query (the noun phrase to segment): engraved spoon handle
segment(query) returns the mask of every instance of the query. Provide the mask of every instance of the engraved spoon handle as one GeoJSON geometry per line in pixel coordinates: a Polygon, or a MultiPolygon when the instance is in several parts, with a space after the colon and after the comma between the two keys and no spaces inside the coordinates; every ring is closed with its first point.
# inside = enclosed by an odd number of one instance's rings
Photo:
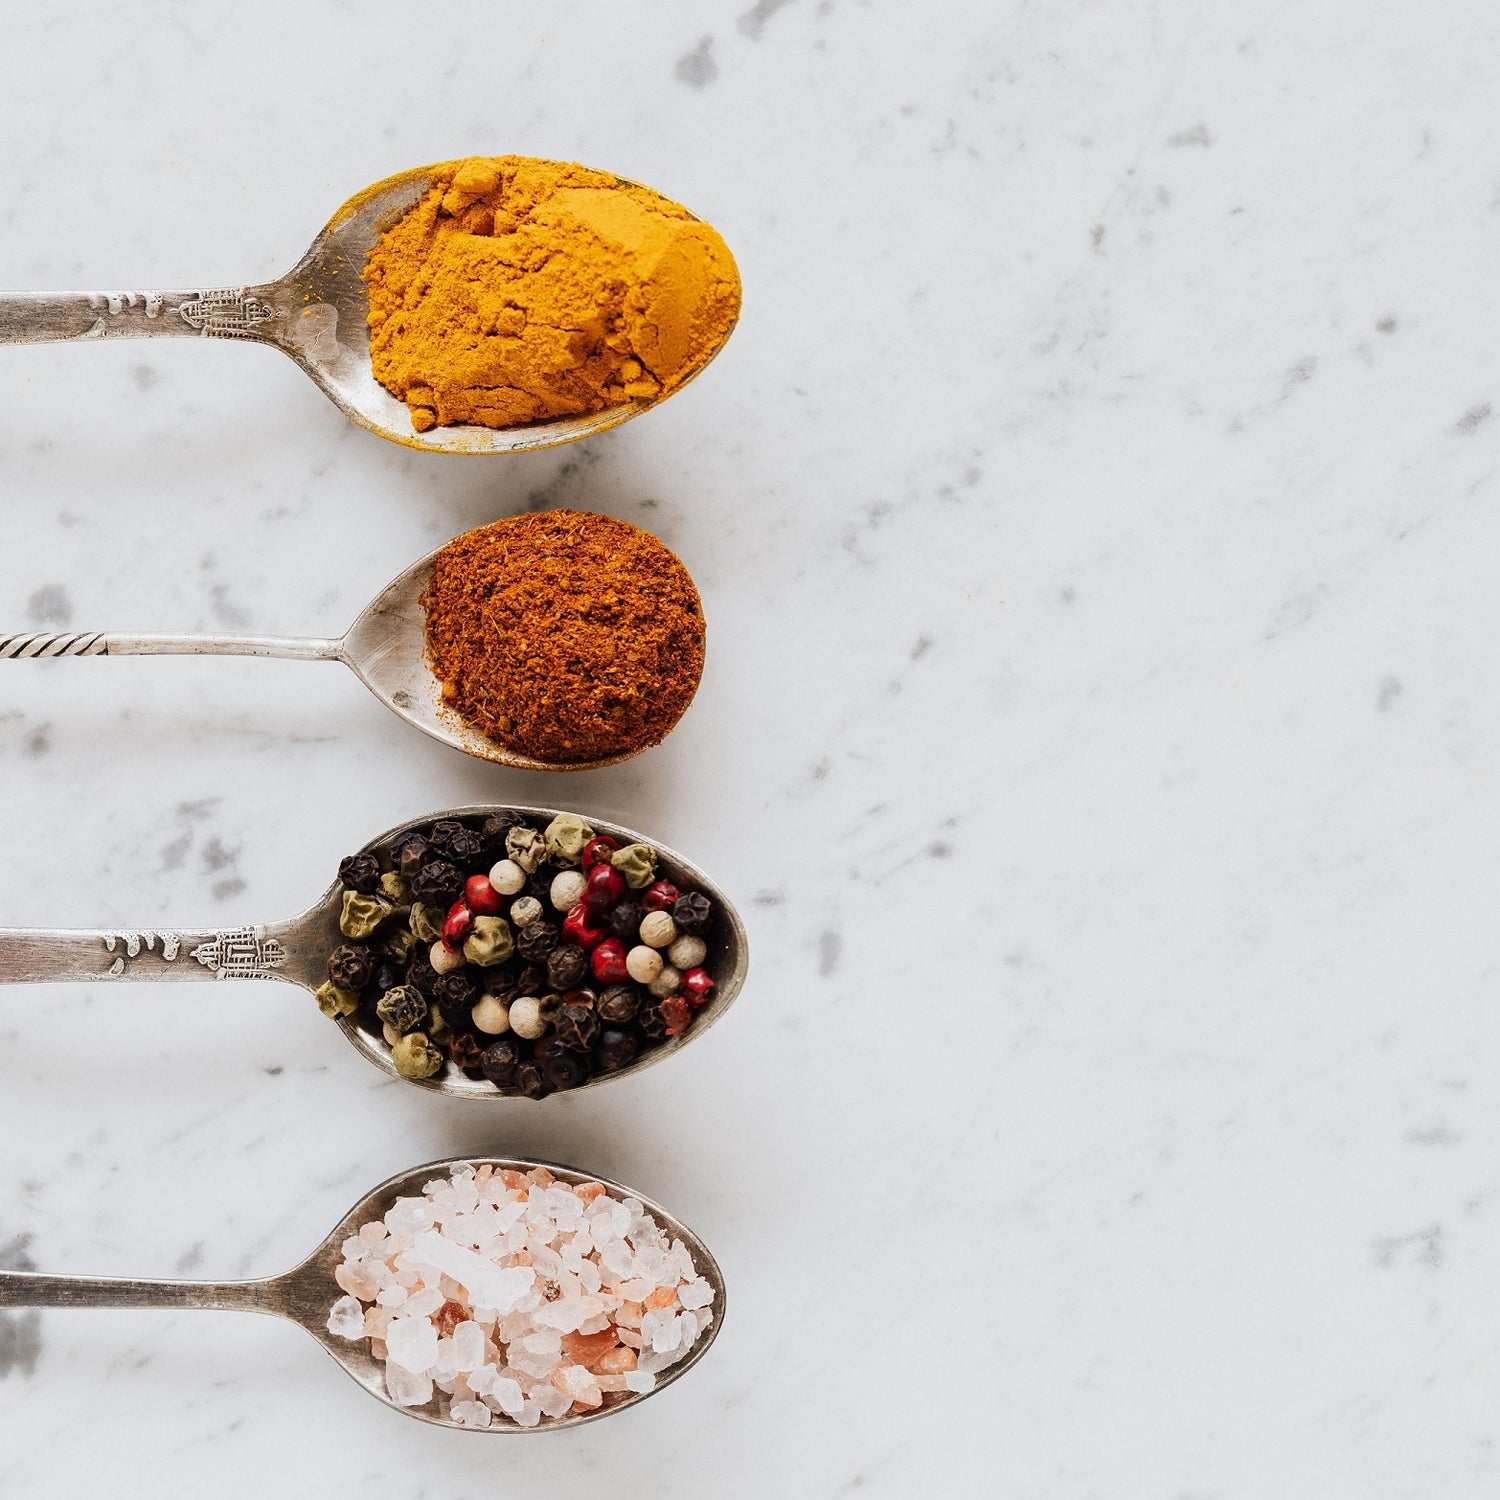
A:
{"type": "Polygon", "coordinates": [[[0,1307],[199,1308],[217,1310],[243,1310],[285,1315],[279,1295],[279,1279],[219,1282],[157,1280],[130,1278],[66,1276],[31,1272],[0,1272],[0,1307]]]}
{"type": "Polygon", "coordinates": [[[139,929],[96,930],[0,929],[0,983],[117,981],[122,980],[204,980],[239,978],[285,979],[296,984],[304,982],[298,973],[282,972],[291,957],[301,957],[294,923],[212,930],[170,931],[139,929]]]}
{"type": "Polygon", "coordinates": [[[192,634],[183,635],[70,632],[66,633],[21,633],[0,636],[0,660],[103,655],[194,655],[217,654],[303,660],[343,660],[343,643],[340,639],[192,634]]]}
{"type": "Polygon", "coordinates": [[[241,287],[190,290],[90,292],[52,294],[0,293],[0,345],[120,337],[203,337],[260,338],[275,312],[269,301],[241,287]]]}

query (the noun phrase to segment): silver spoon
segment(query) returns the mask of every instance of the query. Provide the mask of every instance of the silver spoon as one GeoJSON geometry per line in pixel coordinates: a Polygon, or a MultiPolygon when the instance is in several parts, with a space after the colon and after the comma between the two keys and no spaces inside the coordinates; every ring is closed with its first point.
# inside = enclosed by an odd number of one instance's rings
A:
{"type": "Polygon", "coordinates": [[[459,1430],[512,1433],[542,1431],[574,1426],[608,1416],[661,1391],[702,1358],[722,1327],[725,1304],[724,1276],[710,1252],[696,1235],[646,1196],[599,1176],[536,1160],[482,1157],[437,1161],[388,1179],[355,1205],[306,1261],[282,1275],[254,1280],[219,1282],[68,1276],[16,1271],[0,1272],[0,1307],[182,1308],[253,1311],[283,1317],[304,1327],[363,1389],[397,1411],[430,1423],[459,1430]],[[363,1223],[382,1217],[399,1196],[420,1196],[424,1183],[458,1165],[525,1171],[544,1165],[556,1178],[573,1186],[595,1181],[619,1198],[635,1197],[669,1235],[682,1240],[697,1271],[712,1287],[714,1319],[684,1359],[661,1372],[651,1392],[607,1392],[603,1405],[595,1411],[542,1420],[537,1427],[523,1428],[502,1419],[483,1429],[462,1427],[439,1414],[435,1407],[398,1407],[387,1393],[382,1365],[364,1340],[348,1340],[330,1333],[326,1325],[330,1307],[343,1294],[332,1274],[342,1258],[341,1246],[363,1223]]]}
{"type": "Polygon", "coordinates": [[[441,686],[425,656],[426,613],[420,602],[429,583],[438,548],[391,581],[362,612],[342,638],[265,637],[218,634],[33,633],[0,635],[0,660],[113,655],[198,655],[215,654],[339,662],[347,666],[379,700],[416,728],[447,745],[479,758],[518,769],[550,771],[589,770],[615,764],[641,752],[637,749],[586,761],[543,761],[508,748],[464,720],[442,699],[441,686]]]}
{"type": "MultiPolygon", "coordinates": [[[[256,286],[166,291],[117,291],[52,294],[0,293],[0,345],[123,337],[200,337],[254,341],[288,354],[347,417],[373,433],[413,448],[459,454],[513,453],[555,446],[612,428],[656,405],[688,381],[651,400],[635,400],[594,413],[503,429],[468,426],[436,427],[420,434],[412,425],[408,408],[374,379],[369,351],[367,290],[361,276],[369,252],[381,234],[423,196],[439,163],[407,170],[371,185],[341,206],[296,266],[279,280],[256,286]]],[[[722,349],[722,340],[693,372],[694,377],[722,349]]]]}
{"type": "MultiPolygon", "coordinates": [[[[113,929],[109,930],[0,929],[0,983],[273,979],[294,983],[312,992],[327,979],[327,955],[344,940],[338,925],[342,887],[336,880],[320,900],[296,917],[269,924],[214,930],[113,929]]],[[[661,1041],[618,1071],[598,1073],[578,1088],[593,1087],[655,1065],[705,1033],[722,1016],[739,993],[748,969],[747,935],[738,914],[721,889],[681,855],[625,827],[589,815],[587,820],[595,831],[625,843],[646,842],[658,852],[661,878],[702,891],[717,908],[704,965],[716,981],[710,1000],[696,1010],[691,1024],[678,1036],[661,1041]]],[[[430,1079],[407,1078],[397,1072],[384,1039],[368,1034],[349,1017],[336,1022],[349,1042],[376,1067],[408,1084],[456,1098],[494,1100],[505,1098],[486,1081],[470,1079],[450,1064],[430,1079]]],[[[439,812],[397,826],[368,843],[361,852],[383,854],[406,834],[440,819],[479,818],[502,811],[515,811],[544,825],[557,815],[557,809],[484,805],[439,812]]]]}

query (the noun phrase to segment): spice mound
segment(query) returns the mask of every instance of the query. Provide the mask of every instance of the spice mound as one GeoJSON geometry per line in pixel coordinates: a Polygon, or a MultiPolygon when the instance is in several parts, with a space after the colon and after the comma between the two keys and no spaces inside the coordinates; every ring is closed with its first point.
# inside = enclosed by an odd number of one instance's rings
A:
{"type": "Polygon", "coordinates": [[[416,431],[456,423],[501,428],[572,416],[667,394],[708,362],[726,339],[738,315],[741,282],[722,237],[679,205],[653,191],[575,164],[504,156],[447,163],[433,169],[431,188],[378,241],[366,259],[371,355],[375,379],[408,405],[416,431]]]}
{"type": "Polygon", "coordinates": [[[444,699],[463,719],[512,751],[554,764],[624,756],[660,742],[684,712],[695,692],[703,665],[705,626],[698,592],[681,561],[653,535],[622,521],[591,513],[560,510],[513,517],[464,533],[438,552],[424,597],[428,662],[441,683],[444,699]]]}
{"type": "Polygon", "coordinates": [[[344,1244],[334,1278],[347,1295],[334,1302],[326,1323],[331,1334],[350,1340],[368,1339],[372,1353],[384,1362],[387,1391],[397,1406],[426,1407],[457,1425],[484,1428],[508,1422],[523,1427],[601,1408],[617,1393],[649,1393],[661,1372],[684,1359],[713,1320],[714,1289],[697,1272],[682,1240],[669,1238],[635,1198],[616,1199],[598,1182],[568,1186],[543,1167],[524,1173],[460,1164],[417,1196],[398,1198],[383,1218],[364,1223],[344,1244]]]}
{"type": "Polygon", "coordinates": [[[340,863],[342,941],[327,957],[328,980],[315,993],[320,1009],[384,1040],[398,1073],[411,1078],[434,1077],[448,1069],[512,1095],[536,1099],[624,1069],[688,1028],[715,988],[710,943],[717,944],[718,914],[708,896],[663,874],[657,850],[643,843],[622,845],[573,814],[560,814],[544,825],[506,810],[481,819],[443,819],[404,834],[379,855],[361,852],[340,863]]]}

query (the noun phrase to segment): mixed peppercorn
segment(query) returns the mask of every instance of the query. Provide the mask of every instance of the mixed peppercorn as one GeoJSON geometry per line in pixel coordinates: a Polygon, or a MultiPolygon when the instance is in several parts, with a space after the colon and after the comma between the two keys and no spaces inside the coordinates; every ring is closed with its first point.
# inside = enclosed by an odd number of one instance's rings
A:
{"type": "Polygon", "coordinates": [[[561,813],[541,828],[518,812],[502,811],[480,819],[443,819],[400,836],[382,857],[362,852],[340,863],[342,941],[328,957],[328,980],[316,991],[320,1009],[385,1039],[398,1073],[425,1079],[450,1066],[509,1095],[537,1098],[627,1067],[652,1048],[684,1031],[715,986],[705,963],[715,911],[707,896],[658,877],[659,856],[651,846],[597,834],[581,817],[561,813]]]}

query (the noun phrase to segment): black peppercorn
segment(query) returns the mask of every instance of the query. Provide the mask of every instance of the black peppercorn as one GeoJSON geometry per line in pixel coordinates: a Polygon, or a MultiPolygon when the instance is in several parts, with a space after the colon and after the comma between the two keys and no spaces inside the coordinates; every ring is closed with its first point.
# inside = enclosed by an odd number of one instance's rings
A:
{"type": "Polygon", "coordinates": [[[449,1045],[449,1055],[454,1064],[469,1077],[477,1077],[483,1074],[482,1058],[485,1050],[481,1045],[475,1033],[471,1031],[459,1031],[454,1034],[449,1045]]]}
{"type": "Polygon", "coordinates": [[[513,1084],[520,1059],[520,1052],[517,1041],[510,1037],[501,1037],[483,1049],[481,1064],[484,1075],[490,1082],[503,1087],[513,1084]]]}
{"type": "Polygon", "coordinates": [[[517,978],[517,992],[522,995],[535,995],[546,989],[546,974],[545,963],[529,963],[522,968],[517,978]]]}
{"type": "Polygon", "coordinates": [[[484,993],[495,995],[508,1003],[508,998],[517,992],[515,986],[518,968],[512,959],[499,964],[490,966],[481,970],[482,985],[484,993]]]}
{"type": "Polygon", "coordinates": [[[411,893],[416,900],[445,909],[457,899],[464,887],[464,876],[458,868],[443,859],[424,864],[410,882],[411,893]]]}
{"type": "Polygon", "coordinates": [[[428,841],[418,833],[407,833],[393,846],[392,855],[397,871],[409,881],[432,857],[428,841]]]}
{"type": "Polygon", "coordinates": [[[444,973],[437,978],[434,988],[434,997],[441,1013],[449,1026],[456,1030],[472,1025],[470,1013],[477,997],[477,984],[464,969],[444,973]]]}
{"type": "Polygon", "coordinates": [[[630,899],[624,899],[608,913],[607,921],[612,933],[626,942],[633,944],[639,941],[638,936],[640,923],[644,914],[640,902],[630,899]]]}
{"type": "Polygon", "coordinates": [[[635,1019],[640,1005],[640,995],[633,985],[616,985],[605,989],[598,999],[596,1009],[602,1021],[618,1026],[627,1024],[635,1019]]]}
{"type": "Polygon", "coordinates": [[[468,828],[461,828],[449,839],[447,854],[449,859],[462,869],[471,870],[487,869],[493,861],[489,859],[486,842],[480,834],[468,828]]]}
{"type": "Polygon", "coordinates": [[[486,846],[486,851],[492,862],[506,857],[505,840],[509,828],[526,825],[524,817],[517,812],[503,811],[486,816],[480,831],[486,846]]]}
{"type": "Polygon", "coordinates": [[[547,960],[547,980],[553,989],[565,992],[578,986],[589,972],[590,962],[587,954],[582,948],[572,944],[565,944],[553,949],[547,960]]]}
{"type": "Polygon", "coordinates": [[[513,1080],[513,1086],[516,1092],[529,1099],[541,1099],[552,1091],[552,1086],[540,1067],[534,1062],[525,1062],[517,1066],[513,1080]]]}
{"type": "Polygon", "coordinates": [[[546,1079],[555,1089],[562,1090],[578,1086],[588,1078],[590,1072],[588,1059],[584,1054],[568,1047],[559,1038],[549,1041],[542,1049],[537,1060],[546,1079]]]}
{"type": "Polygon", "coordinates": [[[679,933],[701,937],[707,929],[712,913],[712,904],[701,892],[691,891],[679,896],[672,909],[673,920],[679,933]]]}
{"type": "Polygon", "coordinates": [[[357,993],[365,987],[373,976],[376,965],[375,954],[365,945],[345,942],[339,945],[328,955],[327,966],[329,978],[336,988],[357,993]]]}
{"type": "Polygon", "coordinates": [[[594,1065],[601,1071],[612,1072],[629,1065],[639,1055],[641,1048],[640,1039],[632,1032],[615,1028],[609,1028],[602,1031],[593,1052],[594,1065]]]}
{"type": "Polygon", "coordinates": [[[542,920],[538,920],[521,929],[515,938],[516,947],[522,958],[534,963],[546,960],[556,947],[560,938],[560,932],[555,924],[542,920]]]}
{"type": "Polygon", "coordinates": [[[371,896],[377,892],[382,871],[378,860],[367,852],[344,857],[339,866],[339,879],[344,887],[371,896]]]}
{"type": "Polygon", "coordinates": [[[659,1003],[642,1005],[637,1017],[637,1024],[641,1032],[652,1041],[659,1041],[665,1039],[669,1026],[669,1020],[663,1015],[659,1003]]]}
{"type": "Polygon", "coordinates": [[[377,993],[383,993],[403,983],[402,967],[387,958],[378,963],[374,971],[372,987],[377,993]]]}
{"type": "Polygon", "coordinates": [[[438,856],[444,859],[453,859],[450,851],[452,838],[456,835],[466,831],[462,823],[453,819],[442,819],[434,822],[428,830],[427,834],[428,842],[438,856]]]}
{"type": "Polygon", "coordinates": [[[559,1010],[554,1021],[556,1040],[563,1046],[575,1052],[586,1052],[590,1050],[599,1036],[600,1026],[598,1016],[590,1005],[576,1003],[566,1003],[559,1010]]]}

